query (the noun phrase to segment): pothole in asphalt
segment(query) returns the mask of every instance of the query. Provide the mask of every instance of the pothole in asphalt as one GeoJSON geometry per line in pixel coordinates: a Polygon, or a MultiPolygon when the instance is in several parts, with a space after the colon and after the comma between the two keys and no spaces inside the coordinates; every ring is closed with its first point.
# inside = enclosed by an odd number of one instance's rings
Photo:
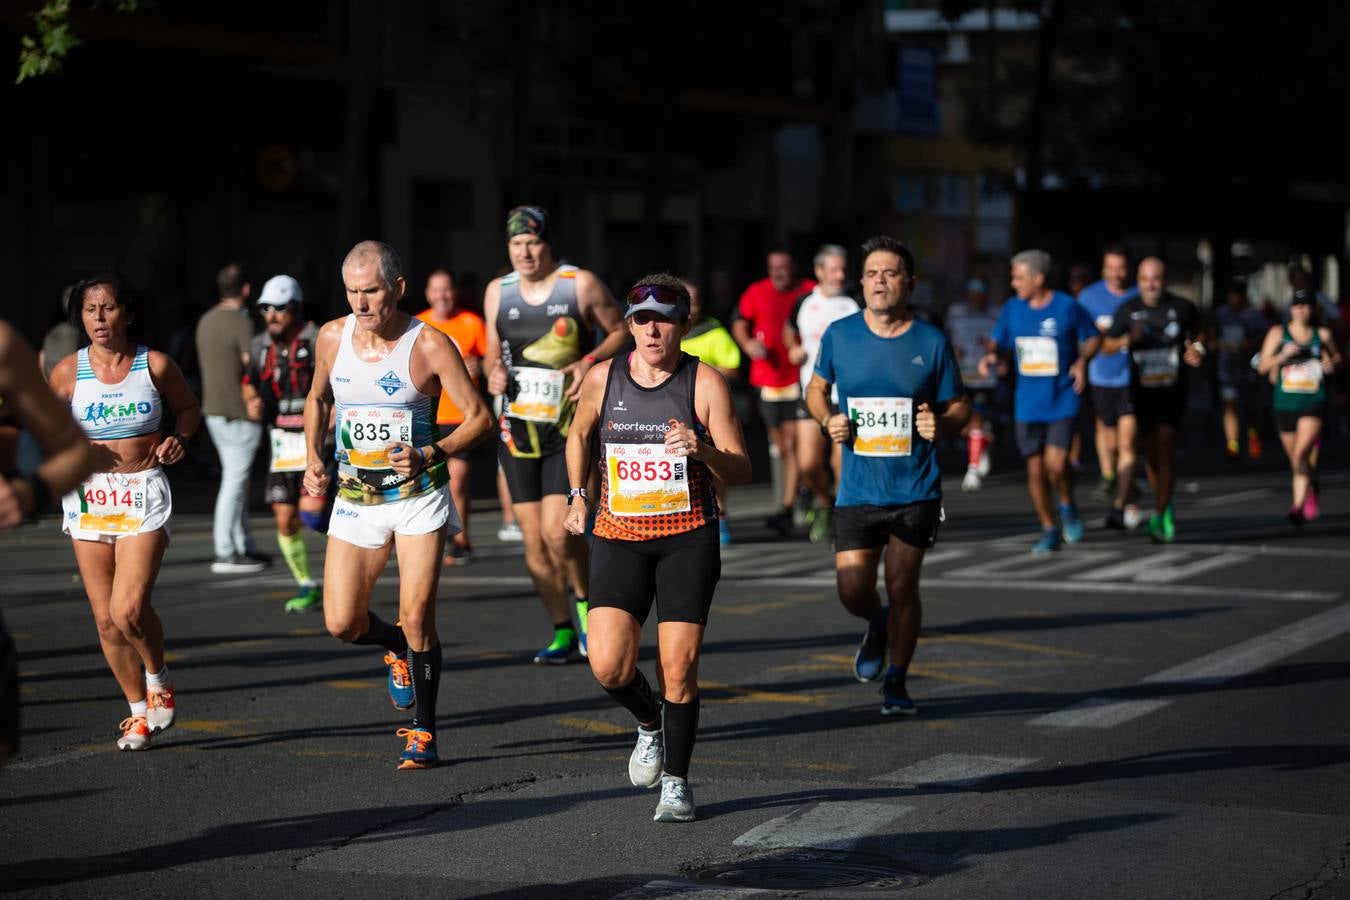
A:
{"type": "Polygon", "coordinates": [[[808,890],[850,892],[894,891],[916,887],[928,881],[928,876],[911,871],[885,866],[837,860],[752,860],[704,868],[691,874],[693,881],[721,886],[783,890],[808,890]]]}

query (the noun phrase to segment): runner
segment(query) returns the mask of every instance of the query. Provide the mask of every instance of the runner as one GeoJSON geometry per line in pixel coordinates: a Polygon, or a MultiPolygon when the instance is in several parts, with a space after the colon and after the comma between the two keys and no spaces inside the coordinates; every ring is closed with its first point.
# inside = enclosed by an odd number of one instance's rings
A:
{"type": "Polygon", "coordinates": [[[798,468],[796,460],[796,422],[800,408],[801,389],[798,366],[790,360],[782,337],[785,324],[798,298],[816,287],[814,280],[795,278],[792,256],[786,249],[775,248],[766,255],[767,277],[751,284],[741,296],[731,330],[742,351],[750,358],[749,383],[759,396],[759,410],[780,463],[783,483],[780,509],[765,519],[765,525],[786,538],[793,530],[793,508],[798,492],[798,468]]]}
{"type": "Polygon", "coordinates": [[[421,769],[437,765],[436,706],[443,656],[435,624],[435,605],[446,532],[458,530],[457,517],[449,496],[447,457],[467,449],[491,430],[491,419],[450,339],[397,309],[406,287],[401,260],[391,246],[368,240],[353,247],[342,264],[342,279],[352,314],[326,323],[319,332],[313,381],[305,408],[306,469],[303,488],[312,495],[325,496],[331,479],[323,452],[331,420],[336,422],[338,488],[326,545],[324,614],[329,633],[348,643],[385,647],[390,698],[397,709],[415,708],[411,727],[396,732],[407,739],[399,769],[421,769]],[[372,589],[396,548],[399,577],[399,618],[392,626],[370,611],[372,589]],[[466,418],[453,434],[438,439],[432,423],[432,405],[445,389],[466,418]]]}
{"type": "MultiPolygon", "coordinates": [[[[1134,463],[1135,420],[1129,405],[1130,371],[1127,351],[1109,353],[1099,352],[1090,362],[1087,370],[1095,422],[1095,442],[1101,478],[1097,493],[1102,499],[1111,500],[1117,495],[1118,470],[1134,463]]],[[[1121,304],[1138,295],[1138,288],[1129,282],[1129,252],[1123,245],[1111,244],[1104,249],[1102,259],[1102,278],[1086,287],[1076,297],[1093,320],[1100,334],[1105,334],[1121,304]]]]}
{"type": "MultiPolygon", "coordinates": [[[[444,269],[435,269],[427,279],[425,295],[430,308],[418,314],[417,318],[447,335],[456,346],[475,385],[479,384],[483,357],[486,351],[486,331],[482,317],[470,311],[456,308],[457,294],[452,274],[444,269]]],[[[473,551],[469,536],[470,499],[469,492],[470,462],[467,452],[449,458],[450,490],[461,524],[461,531],[452,538],[444,561],[445,565],[466,564],[472,560],[473,551]]],[[[436,421],[441,437],[447,436],[463,422],[463,414],[446,393],[442,393],[437,410],[436,421]]]]}
{"type": "Polygon", "coordinates": [[[1270,378],[1274,386],[1274,409],[1281,442],[1290,461],[1292,473],[1292,504],[1288,514],[1289,522],[1296,527],[1316,519],[1320,513],[1316,479],[1316,446],[1321,435],[1327,410],[1327,376],[1333,374],[1341,362],[1330,328],[1322,324],[1320,307],[1311,291],[1299,290],[1291,297],[1288,323],[1271,327],[1262,345],[1259,372],[1270,378]]]}
{"type": "MultiPolygon", "coordinates": [[[[818,249],[813,262],[817,286],[798,299],[784,327],[783,342],[791,362],[799,367],[802,395],[811,379],[822,336],[832,322],[859,311],[860,306],[856,300],[844,293],[847,276],[847,251],[839,245],[827,244],[818,249]]],[[[834,488],[840,473],[840,450],[821,431],[801,399],[798,403],[795,440],[798,468],[801,478],[816,495],[809,519],[808,540],[818,544],[830,537],[835,494],[834,488]],[[827,472],[827,459],[833,473],[827,472]]],[[[832,402],[837,403],[837,395],[832,393],[832,402]]]]}
{"type": "Polygon", "coordinates": [[[1236,463],[1240,460],[1240,435],[1245,420],[1248,460],[1258,460],[1262,454],[1259,426],[1260,414],[1256,397],[1261,386],[1251,364],[1253,355],[1258,354],[1268,328],[1264,316],[1249,302],[1245,283],[1236,282],[1229,287],[1224,304],[1214,311],[1210,341],[1216,348],[1216,373],[1219,386],[1225,442],[1225,462],[1236,463]]]}
{"type": "Polygon", "coordinates": [[[131,342],[128,333],[140,312],[137,294],[121,276],[103,273],[79,281],[71,291],[71,318],[81,324],[91,344],[64,359],[52,370],[51,387],[69,403],[79,424],[94,445],[96,473],[63,497],[63,530],[71,536],[78,568],[92,609],[103,653],[130,707],[130,715],[120,723],[119,750],[147,750],[153,735],[173,726],[177,705],[165,658],[163,627],[151,604],[151,594],[170,535],[172,500],[168,480],[161,467],[184,459],[186,445],[201,422],[200,407],[176,365],[164,354],[131,342]],[[172,414],[177,431],[166,436],[161,426],[165,410],[172,414]]]}
{"type": "Polygon", "coordinates": [[[1047,252],[1027,249],[1012,257],[1011,279],[1015,294],[1003,306],[993,337],[999,351],[982,359],[980,373],[987,375],[1015,353],[1018,376],[1014,401],[1015,424],[1020,452],[1026,461],[1028,489],[1043,532],[1032,547],[1032,555],[1044,555],[1059,549],[1063,540],[1073,544],[1083,540],[1084,526],[1074,502],[1074,477],[1066,458],[1073,438],[1081,394],[1086,386],[1086,364],[1102,341],[1086,311],[1070,295],[1049,289],[1047,282],[1052,260],[1047,252]],[[1052,497],[1059,499],[1058,522],[1052,497]]]}
{"type": "Polygon", "coordinates": [[[603,453],[591,565],[590,662],[595,677],[610,696],[633,714],[639,725],[637,742],[629,762],[629,780],[638,787],[662,786],[655,822],[686,822],[696,817],[687,775],[699,718],[698,662],[703,635],[720,568],[713,480],[745,484],[752,473],[726,381],[713,369],[680,350],[679,341],[690,331],[690,297],[680,280],[668,275],[651,275],[639,280],[627,296],[627,323],[637,348],[625,357],[600,364],[586,376],[567,448],[570,505],[564,526],[573,536],[584,533],[588,509],[584,485],[592,456],[591,434],[596,429],[603,453]],[[655,597],[658,620],[658,697],[636,665],[642,629],[655,597]]]}
{"type": "MultiPolygon", "coordinates": [[[[267,430],[270,458],[266,495],[275,517],[279,549],[299,587],[299,594],[284,603],[285,613],[296,613],[320,609],[323,592],[312,576],[301,523],[319,534],[327,532],[331,495],[312,496],[301,489],[306,463],[304,431],[304,407],[315,369],[314,344],[318,331],[316,324],[303,320],[303,293],[299,282],[287,275],[276,275],[265,283],[257,302],[266,328],[251,340],[242,391],[249,420],[262,422],[267,430]]],[[[330,444],[323,459],[332,460],[334,447],[330,444]]]]}
{"type": "MultiPolygon", "coordinates": [[[[0,320],[0,474],[0,532],[35,518],[50,506],[50,498],[76,486],[92,471],[94,460],[92,448],[75,423],[67,406],[49,389],[37,354],[8,324],[0,320]],[[31,435],[40,447],[43,460],[33,471],[17,469],[17,448],[21,429],[31,435]]],[[[19,747],[19,679],[16,649],[0,617],[0,768],[19,747]]]]}
{"type": "Polygon", "coordinates": [[[1000,311],[989,307],[987,286],[981,279],[971,279],[966,286],[966,300],[950,306],[945,317],[945,328],[960,366],[962,382],[970,394],[972,411],[963,433],[967,440],[967,467],[960,489],[967,492],[979,490],[991,467],[989,448],[993,442],[991,415],[997,399],[999,380],[996,372],[980,373],[980,361],[994,348],[992,336],[1000,311]]]}
{"type": "MultiPolygon", "coordinates": [[[[1175,485],[1177,440],[1188,397],[1187,369],[1201,366],[1205,354],[1199,314],[1194,304],[1165,291],[1165,266],[1159,258],[1149,257],[1140,262],[1137,272],[1139,295],[1120,306],[1101,346],[1106,353],[1128,348],[1130,352],[1130,399],[1139,437],[1144,445],[1148,475],[1154,494],[1156,511],[1146,524],[1151,537],[1157,543],[1171,543],[1175,538],[1175,525],[1172,499],[1175,485]]],[[[1124,527],[1123,510],[1134,482],[1133,462],[1129,467],[1121,467],[1117,495],[1107,519],[1109,527],[1124,527]]]]}
{"type": "MultiPolygon", "coordinates": [[[[681,279],[690,297],[690,330],[681,340],[680,349],[719,371],[729,384],[739,379],[742,356],[739,346],[724,325],[714,317],[704,315],[701,291],[691,280],[681,279]]],[[[728,516],[728,502],[726,485],[718,479],[714,479],[718,508],[719,542],[724,546],[732,542],[728,516]]]]}
{"type": "Polygon", "coordinates": [[[587,545],[564,530],[568,484],[565,455],[567,436],[586,371],[618,351],[628,339],[618,309],[605,285],[591,272],[554,259],[548,213],[539,207],[526,206],[513,209],[507,219],[507,248],[514,271],[489,283],[483,298],[488,341],[484,362],[490,394],[506,396],[508,405],[500,420],[501,442],[497,453],[509,486],[515,515],[525,544],[526,565],[555,631],[551,643],[533,657],[536,664],[565,664],[587,653],[587,545]],[[594,329],[606,331],[607,336],[595,349],[587,350],[594,329]],[[567,584],[573,585],[573,601],[567,597],[567,584]],[[578,623],[574,624],[571,607],[575,603],[578,623]]]}
{"type": "Polygon", "coordinates": [[[882,715],[914,715],[918,710],[906,691],[906,674],[914,654],[922,617],[919,582],[924,553],[935,544],[944,513],[935,439],[960,434],[971,414],[951,344],[939,329],[916,318],[907,301],[916,283],[913,255],[902,243],[879,235],[863,244],[863,312],[837,321],[826,330],[807,391],[807,406],[819,429],[842,448],[842,469],[834,520],[835,559],[839,597],[846,610],[869,623],[854,661],[854,676],[861,682],[874,681],[884,673],[882,715]],[[876,589],[878,566],[883,560],[888,605],[882,605],[876,589]],[[838,390],[838,410],[830,401],[832,386],[838,390]]]}

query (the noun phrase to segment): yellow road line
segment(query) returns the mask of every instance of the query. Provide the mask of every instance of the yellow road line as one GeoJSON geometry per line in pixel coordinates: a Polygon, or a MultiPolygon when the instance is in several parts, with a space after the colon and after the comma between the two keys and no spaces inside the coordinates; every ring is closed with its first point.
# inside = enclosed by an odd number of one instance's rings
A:
{"type": "Polygon", "coordinates": [[[293,636],[300,637],[305,637],[327,635],[328,633],[326,629],[318,628],[296,628],[290,630],[288,633],[293,636]]]}
{"type": "Polygon", "coordinates": [[[994,637],[967,635],[953,635],[933,634],[935,635],[920,637],[920,643],[964,643],[1052,655],[1060,657],[1083,659],[1100,659],[1100,655],[1069,649],[994,637]]]}
{"type": "Polygon", "coordinates": [[[371,689],[377,687],[374,683],[370,681],[350,679],[339,679],[321,682],[326,686],[338,689],[347,690],[360,690],[371,689]]]}
{"type": "Polygon", "coordinates": [[[372,751],[304,750],[291,750],[291,755],[299,757],[357,758],[364,759],[384,759],[388,757],[388,753],[380,753],[372,751]]]}
{"type": "Polygon", "coordinates": [[[624,735],[630,733],[633,729],[620,726],[605,721],[574,717],[560,717],[554,719],[554,722],[563,726],[601,735],[624,735]]]}
{"type": "Polygon", "coordinates": [[[274,639],[266,638],[258,639],[246,639],[224,642],[208,645],[217,648],[242,648],[247,647],[262,646],[274,643],[274,639]]]}
{"type": "Polygon", "coordinates": [[[180,719],[174,723],[174,728],[185,731],[228,736],[242,736],[250,733],[238,727],[257,720],[250,719],[242,720],[180,719]]]}
{"type": "Polygon", "coordinates": [[[825,698],[812,694],[794,694],[751,689],[723,683],[702,681],[699,686],[703,690],[730,694],[730,697],[705,697],[709,702],[732,703],[778,703],[794,705],[820,705],[826,703],[825,698]]]}
{"type": "Polygon", "coordinates": [[[1002,687],[1002,682],[968,676],[961,676],[945,673],[925,665],[918,665],[911,663],[908,669],[909,674],[923,678],[969,685],[996,687],[1002,687]]]}

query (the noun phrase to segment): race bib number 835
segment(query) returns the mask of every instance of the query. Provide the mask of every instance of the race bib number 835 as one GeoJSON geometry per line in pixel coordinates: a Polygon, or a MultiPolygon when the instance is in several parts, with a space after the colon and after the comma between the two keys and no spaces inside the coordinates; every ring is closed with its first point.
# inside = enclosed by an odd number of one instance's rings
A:
{"type": "Polygon", "coordinates": [[[349,464],[358,468],[378,470],[390,468],[389,451],[395,443],[412,444],[412,415],[409,410],[397,407],[353,407],[344,409],[338,430],[338,448],[346,453],[349,464]]]}

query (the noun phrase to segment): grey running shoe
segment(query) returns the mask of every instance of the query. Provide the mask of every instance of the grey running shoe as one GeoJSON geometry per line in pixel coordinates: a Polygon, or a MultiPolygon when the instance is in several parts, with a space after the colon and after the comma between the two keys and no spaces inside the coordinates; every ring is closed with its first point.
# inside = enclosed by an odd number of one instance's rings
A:
{"type": "Polygon", "coordinates": [[[660,782],[664,755],[663,731],[659,728],[651,732],[639,726],[637,742],[629,760],[629,775],[631,783],[636,786],[646,788],[654,787],[660,782]]]}
{"type": "Polygon", "coordinates": [[[654,822],[686,822],[695,820],[695,809],[691,789],[686,778],[665,774],[661,779],[661,797],[656,809],[654,817],[654,822]]]}
{"type": "Polygon", "coordinates": [[[263,560],[244,555],[237,554],[229,557],[218,557],[211,563],[211,570],[213,574],[249,574],[263,571],[269,564],[263,560]]]}

